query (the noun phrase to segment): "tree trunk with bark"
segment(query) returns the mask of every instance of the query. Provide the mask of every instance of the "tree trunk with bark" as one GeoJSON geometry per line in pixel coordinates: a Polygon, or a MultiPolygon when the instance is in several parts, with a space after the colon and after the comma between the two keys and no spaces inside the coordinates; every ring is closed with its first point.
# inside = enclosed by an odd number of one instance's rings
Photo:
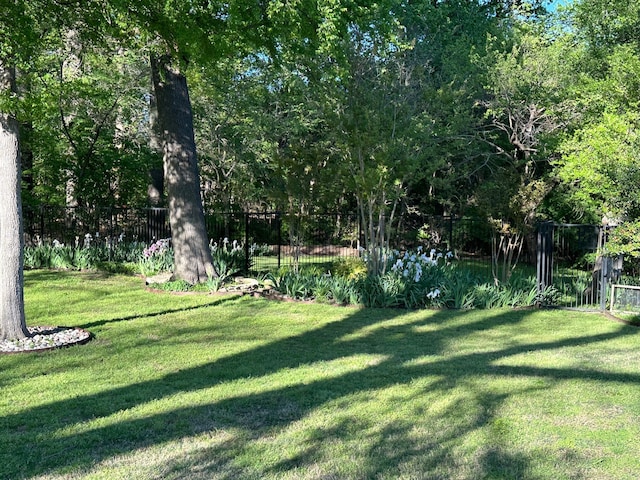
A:
{"type": "MultiPolygon", "coordinates": [[[[17,120],[8,113],[0,112],[0,340],[26,338],[29,334],[25,323],[23,285],[23,247],[22,214],[20,190],[21,173],[19,141],[19,126],[17,120]]],[[[0,63],[0,92],[15,91],[15,70],[0,63]]]]}
{"type": "Polygon", "coordinates": [[[193,118],[186,77],[172,61],[170,56],[154,56],[151,60],[153,82],[158,114],[158,121],[162,131],[163,143],[163,158],[164,174],[174,253],[174,267],[173,278],[184,280],[192,284],[201,283],[216,275],[214,268],[205,225],[204,212],[200,192],[200,183],[193,126],[193,118]]]}

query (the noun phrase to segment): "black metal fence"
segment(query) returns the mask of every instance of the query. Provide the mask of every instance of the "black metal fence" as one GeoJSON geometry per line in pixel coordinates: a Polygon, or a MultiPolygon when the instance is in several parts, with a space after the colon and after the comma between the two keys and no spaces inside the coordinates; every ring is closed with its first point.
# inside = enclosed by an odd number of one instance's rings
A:
{"type": "MultiPolygon", "coordinates": [[[[207,233],[211,242],[241,245],[244,249],[247,269],[262,271],[292,264],[317,263],[330,262],[338,258],[357,255],[360,239],[360,228],[357,216],[352,214],[329,214],[307,215],[303,217],[287,215],[277,212],[254,213],[250,212],[206,212],[205,219],[207,233]]],[[[31,208],[27,206],[23,207],[25,245],[57,242],[68,245],[83,245],[86,237],[90,234],[92,241],[105,241],[110,247],[122,242],[138,241],[148,244],[171,236],[168,211],[162,208],[98,208],[43,206],[31,208]]]]}
{"type": "MultiPolygon", "coordinates": [[[[205,216],[207,232],[211,242],[240,244],[245,252],[246,269],[256,271],[272,270],[283,266],[313,264],[328,264],[339,258],[357,256],[363,240],[362,230],[357,214],[322,214],[299,216],[273,212],[256,213],[242,212],[225,213],[207,212],[205,216]]],[[[623,258],[610,259],[600,255],[607,242],[608,228],[598,225],[561,224],[548,222],[539,225],[536,238],[528,238],[517,268],[523,276],[536,275],[539,294],[553,290],[556,296],[553,302],[562,307],[602,310],[606,308],[611,283],[638,284],[637,265],[623,258]]],[[[86,235],[113,246],[121,242],[139,241],[147,244],[171,236],[167,209],[157,208],[83,208],[48,206],[33,208],[24,206],[25,244],[61,242],[70,245],[83,245],[86,235]]],[[[424,245],[454,252],[464,265],[490,281],[496,273],[492,271],[492,242],[496,234],[486,219],[445,216],[404,216],[392,234],[391,246],[401,251],[424,245]]]]}
{"type": "Polygon", "coordinates": [[[589,310],[605,310],[611,300],[611,286],[616,283],[637,284],[639,279],[635,263],[621,256],[606,256],[606,247],[610,231],[613,227],[600,225],[560,224],[549,222],[540,225],[538,231],[537,281],[539,293],[552,286],[556,294],[555,303],[559,307],[589,310]]]}
{"type": "MultiPolygon", "coordinates": [[[[263,271],[294,264],[317,263],[329,263],[341,257],[357,256],[363,241],[362,229],[357,215],[340,213],[304,215],[289,215],[279,212],[207,212],[205,218],[208,237],[213,242],[234,241],[243,246],[247,265],[252,271],[263,271]]],[[[55,240],[68,245],[82,245],[86,234],[115,246],[119,242],[140,241],[148,244],[171,236],[167,209],[160,208],[99,208],[44,206],[33,208],[24,206],[25,244],[30,245],[40,242],[50,243],[55,240]]],[[[391,247],[400,250],[410,249],[420,245],[428,245],[444,250],[455,251],[461,261],[480,272],[491,275],[491,228],[482,219],[445,216],[414,216],[403,219],[392,234],[391,247]]]]}

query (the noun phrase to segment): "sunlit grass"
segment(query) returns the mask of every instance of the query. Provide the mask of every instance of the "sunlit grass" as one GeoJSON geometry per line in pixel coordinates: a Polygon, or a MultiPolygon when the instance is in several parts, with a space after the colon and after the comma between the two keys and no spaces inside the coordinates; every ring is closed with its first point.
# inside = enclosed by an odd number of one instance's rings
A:
{"type": "Polygon", "coordinates": [[[96,336],[89,344],[46,353],[0,356],[0,479],[137,479],[338,478],[547,479],[592,478],[633,479],[640,477],[640,353],[637,328],[612,321],[603,316],[562,311],[510,310],[468,311],[432,311],[372,310],[297,303],[281,303],[247,297],[153,293],[145,291],[139,278],[55,272],[27,272],[26,288],[28,323],[81,326],[96,336]]]}

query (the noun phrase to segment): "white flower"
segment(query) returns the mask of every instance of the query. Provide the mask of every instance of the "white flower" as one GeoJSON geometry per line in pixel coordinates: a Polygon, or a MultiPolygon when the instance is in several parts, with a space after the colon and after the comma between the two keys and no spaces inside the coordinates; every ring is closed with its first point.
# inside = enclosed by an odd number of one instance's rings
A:
{"type": "Polygon", "coordinates": [[[440,290],[436,288],[437,289],[435,289],[427,294],[427,298],[432,299],[434,299],[440,296],[440,290]]]}
{"type": "Polygon", "coordinates": [[[453,252],[449,251],[446,254],[446,258],[450,259],[451,258],[454,256],[453,252]]]}

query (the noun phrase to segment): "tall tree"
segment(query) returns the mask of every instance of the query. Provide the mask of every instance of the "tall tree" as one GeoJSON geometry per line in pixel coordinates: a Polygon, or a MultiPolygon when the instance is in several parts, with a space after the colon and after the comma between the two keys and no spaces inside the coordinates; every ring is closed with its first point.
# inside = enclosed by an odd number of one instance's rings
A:
{"type": "Polygon", "coordinates": [[[160,126],[163,136],[164,175],[165,180],[174,254],[174,278],[185,280],[192,284],[204,282],[208,277],[216,275],[214,268],[206,230],[202,200],[200,192],[200,182],[193,126],[193,116],[186,78],[176,63],[168,56],[154,56],[151,61],[154,88],[160,126]]]}
{"type": "MultiPolygon", "coordinates": [[[[24,310],[23,283],[23,246],[22,215],[20,189],[21,176],[19,134],[19,125],[14,115],[7,111],[6,103],[2,101],[0,111],[0,263],[0,340],[25,338],[29,334],[26,325],[24,310]]],[[[6,98],[11,92],[15,92],[15,69],[0,58],[0,96],[6,98]]]]}
{"type": "Polygon", "coordinates": [[[581,0],[569,13],[573,24],[566,36],[573,38],[574,46],[565,50],[565,60],[575,51],[580,51],[580,63],[575,63],[574,76],[577,80],[574,95],[581,108],[580,122],[559,146],[559,157],[554,163],[554,174],[563,187],[563,199],[572,206],[570,214],[575,218],[592,222],[636,220],[640,214],[640,193],[638,189],[640,159],[638,155],[640,122],[640,7],[637,2],[590,0],[581,0]]]}
{"type": "Polygon", "coordinates": [[[19,339],[29,335],[24,314],[23,277],[23,247],[21,197],[20,188],[21,176],[19,124],[15,115],[18,109],[15,82],[16,78],[15,70],[21,59],[28,59],[38,38],[35,18],[30,16],[36,6],[17,0],[6,2],[0,10],[0,339],[19,339]]]}

